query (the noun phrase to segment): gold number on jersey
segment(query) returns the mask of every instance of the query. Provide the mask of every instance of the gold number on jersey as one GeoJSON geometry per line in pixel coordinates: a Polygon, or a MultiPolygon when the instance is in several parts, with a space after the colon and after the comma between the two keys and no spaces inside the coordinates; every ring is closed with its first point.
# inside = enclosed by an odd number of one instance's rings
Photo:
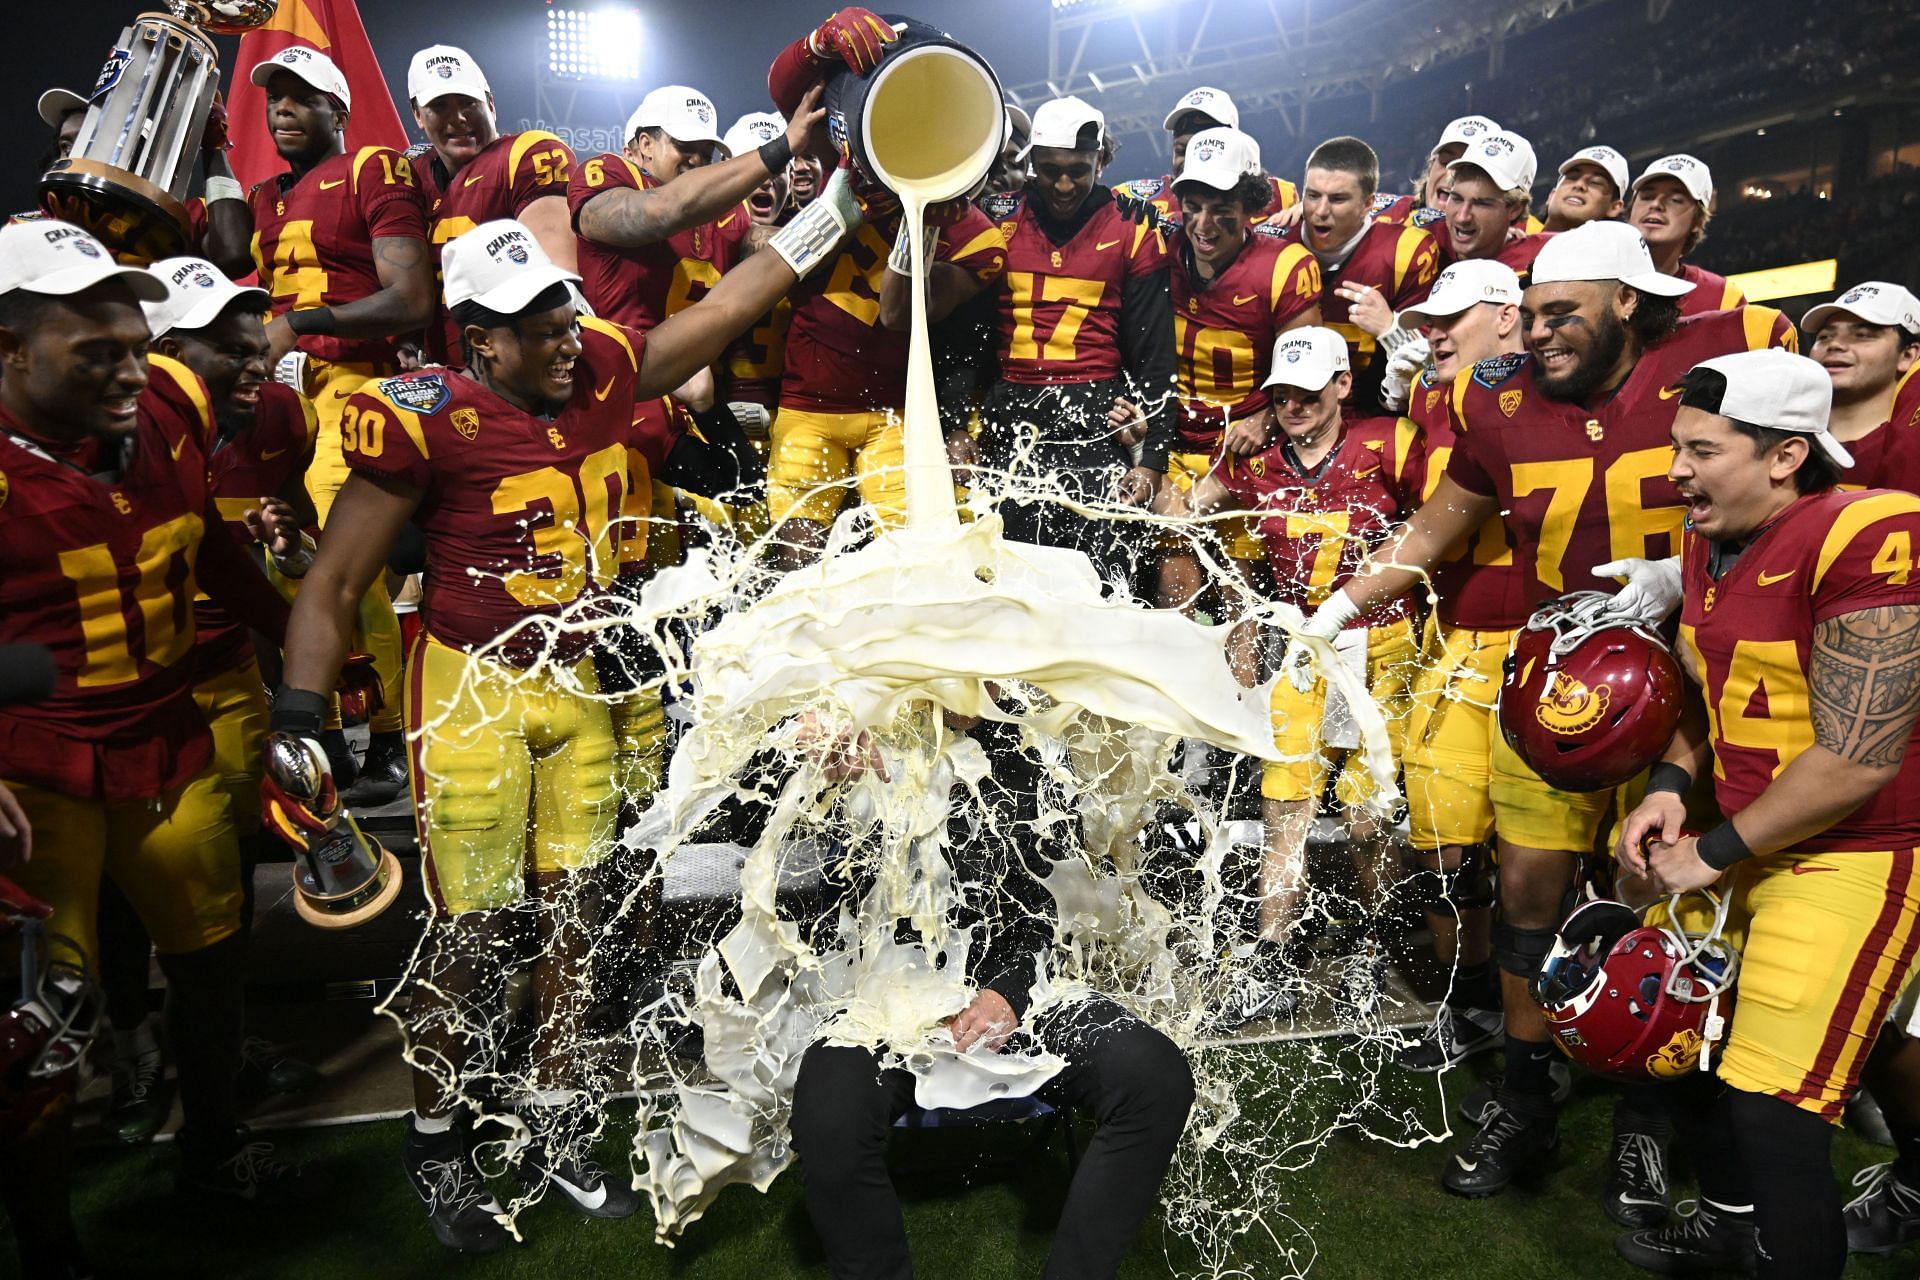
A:
{"type": "MultiPolygon", "coordinates": [[[[1650,556],[1649,540],[1664,535],[1668,547],[1677,552],[1684,518],[1684,509],[1671,503],[1649,508],[1642,502],[1647,482],[1658,479],[1664,482],[1673,454],[1668,445],[1625,453],[1608,466],[1605,477],[1611,555],[1613,559],[1650,556]]],[[[1671,496],[1672,486],[1664,485],[1671,496]]]]}
{"type": "Polygon", "coordinates": [[[1288,538],[1297,541],[1309,535],[1319,535],[1307,585],[1307,602],[1316,606],[1327,599],[1336,576],[1350,529],[1351,514],[1344,510],[1287,514],[1285,522],[1285,533],[1288,538]]]}
{"type": "Polygon", "coordinates": [[[583,167],[584,175],[588,186],[596,188],[604,185],[606,180],[604,159],[594,159],[587,162],[583,167]]]}
{"type": "Polygon", "coordinates": [[[1251,337],[1243,332],[1196,325],[1176,313],[1175,320],[1176,345],[1180,360],[1179,367],[1180,389],[1183,396],[1228,405],[1236,404],[1253,391],[1255,354],[1251,337]],[[1220,376],[1221,356],[1225,353],[1228,372],[1224,379],[1220,376]]]}
{"type": "Polygon", "coordinates": [[[536,186],[566,185],[571,177],[567,154],[559,149],[536,153],[530,157],[535,173],[536,186]]]}
{"type": "Polygon", "coordinates": [[[141,656],[134,653],[128,630],[120,569],[108,544],[102,543],[60,553],[61,574],[74,583],[86,653],[75,682],[82,688],[122,684],[137,678],[141,657],[164,668],[188,653],[194,637],[190,602],[172,581],[177,560],[186,552],[186,566],[179,585],[184,585],[192,567],[192,554],[204,525],[196,513],[185,513],[146,531],[135,554],[133,600],[141,617],[144,636],[141,656]]]}
{"type": "Polygon", "coordinates": [[[1564,590],[1562,561],[1593,477],[1593,462],[1590,458],[1563,461],[1516,463],[1512,466],[1513,488],[1516,499],[1543,489],[1551,491],[1538,539],[1535,574],[1540,582],[1556,591],[1564,590]]]}
{"type": "Polygon", "coordinates": [[[1873,572],[1887,574],[1888,585],[1905,585],[1909,582],[1914,565],[1910,536],[1906,530],[1895,530],[1889,534],[1870,566],[1873,572]]]}
{"type": "Polygon", "coordinates": [[[432,232],[433,243],[437,246],[442,245],[476,228],[476,223],[470,218],[463,215],[454,215],[437,221],[432,232]]]}
{"type": "MultiPolygon", "coordinates": [[[[1603,474],[1611,558],[1659,556],[1648,545],[1657,535],[1666,535],[1670,546],[1676,546],[1684,513],[1678,505],[1648,507],[1643,500],[1646,482],[1665,474],[1671,455],[1671,448],[1663,447],[1628,452],[1615,460],[1603,474]]],[[[1513,491],[1516,499],[1541,490],[1551,490],[1538,538],[1535,575],[1542,584],[1558,591],[1568,589],[1561,566],[1593,480],[1594,462],[1589,458],[1512,464],[1513,491]]]]}
{"type": "MultiPolygon", "coordinates": [[[[329,284],[328,273],[321,268],[312,239],[313,220],[299,220],[283,224],[275,244],[271,273],[271,291],[276,299],[292,298],[291,310],[316,309],[323,305],[329,284]]],[[[259,264],[258,238],[256,234],[254,257],[259,264]]]]}
{"type": "Polygon", "coordinates": [[[383,166],[385,184],[389,186],[400,185],[411,187],[415,185],[415,181],[411,163],[403,156],[382,152],[378,155],[383,166]]]}
{"type": "Polygon", "coordinates": [[[856,234],[855,241],[837,258],[825,292],[828,301],[866,326],[878,326],[880,314],[879,292],[882,286],[890,247],[871,224],[863,223],[856,234]]]}
{"type": "MultiPolygon", "coordinates": [[[[1797,645],[1791,641],[1740,641],[1736,643],[1720,695],[1706,704],[1714,737],[1734,747],[1775,753],[1774,778],[1815,740],[1808,687],[1797,645]],[[1765,715],[1748,715],[1757,695],[1764,695],[1765,715]]],[[[1716,760],[1715,776],[1725,778],[1724,771],[1716,760]]]]}
{"type": "MultiPolygon", "coordinates": [[[[1485,521],[1479,529],[1445,551],[1442,558],[1446,561],[1458,560],[1467,554],[1470,545],[1472,550],[1472,563],[1478,566],[1510,566],[1513,562],[1513,551],[1507,540],[1504,522],[1498,515],[1485,521]]],[[[1430,498],[1445,473],[1452,449],[1450,445],[1435,448],[1428,456],[1423,501],[1430,498]]]]}
{"type": "Polygon", "coordinates": [[[713,263],[702,259],[683,258],[676,264],[665,307],[665,317],[672,316],[697,302],[721,280],[721,272],[713,263]]]}
{"type": "Polygon", "coordinates": [[[378,458],[383,452],[386,418],[383,412],[371,409],[363,410],[349,403],[341,419],[342,451],[346,454],[356,454],[368,458],[378,458]]]}
{"type": "Polygon", "coordinates": [[[1046,276],[1040,280],[1037,298],[1035,272],[1008,272],[1006,276],[1013,296],[1015,326],[1009,349],[1009,358],[1018,361],[1070,362],[1076,358],[1075,339],[1088,314],[1099,306],[1105,287],[1102,282],[1062,276],[1046,276]],[[1045,342],[1044,353],[1036,341],[1035,305],[1065,302],[1061,318],[1045,342]]]}
{"type": "Polygon", "coordinates": [[[501,479],[491,495],[495,515],[512,516],[544,504],[551,513],[551,522],[536,525],[531,515],[526,522],[535,557],[557,557],[561,569],[557,576],[533,569],[508,572],[502,578],[503,587],[517,602],[532,607],[560,606],[576,598],[589,579],[602,587],[610,582],[616,567],[612,514],[620,509],[627,483],[627,454],[625,444],[612,444],[580,461],[578,483],[553,465],[501,479]],[[581,528],[583,505],[586,516],[585,529],[581,528]]]}

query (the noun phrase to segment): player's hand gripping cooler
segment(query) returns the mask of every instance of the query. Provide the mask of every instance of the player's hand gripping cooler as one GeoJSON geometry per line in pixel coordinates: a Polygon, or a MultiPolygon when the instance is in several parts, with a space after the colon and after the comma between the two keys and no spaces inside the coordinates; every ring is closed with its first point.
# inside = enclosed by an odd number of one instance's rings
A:
{"type": "MultiPolygon", "coordinates": [[[[98,1026],[100,1008],[92,983],[78,964],[53,958],[49,942],[65,941],[45,930],[52,909],[0,875],[0,935],[18,934],[20,985],[9,1007],[0,1016],[0,1144],[22,1137],[71,1089],[81,1060],[98,1026]]],[[[79,951],[67,942],[66,947],[77,961],[79,951]]]]}
{"type": "Polygon", "coordinates": [[[342,803],[322,746],[313,738],[277,730],[267,736],[261,789],[263,822],[298,852],[293,875],[296,911],[309,923],[324,928],[350,928],[374,919],[393,903],[403,878],[395,856],[362,831],[342,803]]]}
{"type": "Polygon", "coordinates": [[[1710,1071],[1713,1048],[1724,1041],[1732,1010],[1739,955],[1723,936],[1731,898],[1702,890],[1713,911],[1704,933],[1681,923],[1702,913],[1683,913],[1681,894],[1653,904],[1642,913],[1613,900],[1597,899],[1580,903],[1563,922],[1531,991],[1562,1051],[1574,1061],[1598,1073],[1627,1080],[1675,1080],[1694,1070],[1710,1071]]]}
{"type": "Polygon", "coordinates": [[[1505,676],[1498,703],[1498,720],[1509,747],[1548,784],[1563,791],[1589,792],[1622,785],[1659,758],[1679,724],[1682,701],[1681,674],[1666,642],[1650,626],[1582,608],[1606,596],[1596,592],[1573,592],[1540,606],[1517,633],[1505,662],[1505,676]]]}

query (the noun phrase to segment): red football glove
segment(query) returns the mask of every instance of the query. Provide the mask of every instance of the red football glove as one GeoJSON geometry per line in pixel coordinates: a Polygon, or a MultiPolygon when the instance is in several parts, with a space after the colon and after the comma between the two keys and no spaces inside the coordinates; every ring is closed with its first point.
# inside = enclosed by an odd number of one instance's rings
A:
{"type": "Polygon", "coordinates": [[[945,229],[956,225],[968,216],[974,206],[962,196],[953,199],[928,206],[924,209],[924,223],[928,228],[945,229]]]}
{"type": "Polygon", "coordinates": [[[849,6],[836,13],[817,28],[807,38],[808,51],[817,62],[826,63],[837,57],[856,74],[864,74],[874,68],[882,57],[885,45],[895,42],[899,38],[892,26],[870,10],[849,6]]]}
{"type": "Polygon", "coordinates": [[[343,664],[336,690],[343,720],[364,721],[385,705],[379,674],[375,671],[373,655],[366,653],[350,653],[343,664]]]}
{"type": "Polygon", "coordinates": [[[260,788],[262,825],[297,851],[305,851],[333,828],[342,811],[341,799],[320,741],[281,731],[270,732],[265,742],[265,759],[260,788]]]}
{"type": "Polygon", "coordinates": [[[0,928],[9,927],[21,920],[45,920],[51,918],[52,910],[50,905],[27,893],[7,877],[0,876],[0,928]]]}
{"type": "Polygon", "coordinates": [[[229,117],[222,95],[216,90],[207,112],[201,146],[203,153],[210,153],[230,151],[232,146],[229,134],[229,117]]]}

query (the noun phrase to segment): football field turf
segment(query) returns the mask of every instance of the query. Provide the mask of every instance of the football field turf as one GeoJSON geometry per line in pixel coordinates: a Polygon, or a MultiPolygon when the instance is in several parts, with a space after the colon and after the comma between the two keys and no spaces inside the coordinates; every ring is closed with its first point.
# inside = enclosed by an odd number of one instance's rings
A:
{"type": "MultiPolygon", "coordinates": [[[[436,1245],[399,1169],[400,1120],[307,1130],[278,1136],[282,1151],[300,1158],[330,1185],[308,1203],[290,1210],[185,1205],[170,1192],[174,1154],[169,1144],[135,1150],[97,1150],[81,1157],[75,1210],[103,1276],[273,1277],[277,1280],[451,1276],[484,1280],[496,1277],[765,1280],[828,1275],[806,1218],[795,1172],[782,1175],[768,1195],[732,1186],[672,1250],[654,1245],[648,1211],[622,1222],[587,1222],[554,1196],[521,1217],[526,1244],[488,1258],[459,1261],[436,1245]]],[[[1596,1203],[1610,1128],[1612,1092],[1587,1078],[1579,1082],[1563,1118],[1563,1146],[1555,1174],[1542,1183],[1477,1203],[1449,1197],[1437,1185],[1450,1142],[1405,1150],[1350,1134],[1336,1134],[1307,1169],[1282,1180],[1290,1199],[1276,1208],[1309,1228],[1319,1252],[1306,1274],[1334,1278],[1406,1277],[1410,1280],[1539,1280],[1643,1276],[1611,1251],[1615,1229],[1596,1203]]],[[[1035,1135],[1004,1124],[988,1130],[903,1133],[895,1158],[919,1276],[994,1279],[1040,1275],[1068,1173],[1062,1144],[1035,1145],[1035,1135]]],[[[1143,1231],[1122,1273],[1129,1278],[1191,1273],[1196,1256],[1153,1219],[1143,1231]]],[[[1255,1234],[1242,1239],[1231,1274],[1263,1280],[1295,1273],[1273,1244],[1255,1234]]],[[[1438,1128],[1442,1105],[1432,1079],[1387,1072],[1386,1087],[1419,1104],[1428,1127],[1438,1128]]],[[[1848,1277],[1911,1277],[1920,1271],[1920,1244],[1884,1259],[1854,1258],[1848,1277]]],[[[1835,1147],[1841,1179],[1892,1154],[1843,1133],[1835,1147]]],[[[1448,1076],[1446,1105],[1454,1105],[1474,1081],[1471,1067],[1448,1076]]],[[[1675,1171],[1678,1199],[1693,1194],[1685,1165],[1675,1171]]]]}

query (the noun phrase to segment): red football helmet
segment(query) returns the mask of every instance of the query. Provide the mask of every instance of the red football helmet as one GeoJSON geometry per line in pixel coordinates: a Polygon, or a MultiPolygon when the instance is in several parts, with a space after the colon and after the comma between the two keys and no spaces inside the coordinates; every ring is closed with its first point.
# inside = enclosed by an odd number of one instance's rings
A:
{"type": "MultiPolygon", "coordinates": [[[[1678,1079],[1693,1069],[1709,1070],[1712,1048],[1725,1037],[1739,956],[1722,938],[1729,900],[1709,891],[1703,895],[1715,906],[1712,922],[1705,933],[1686,930],[1680,923],[1680,894],[1666,900],[1663,922],[1654,924],[1620,902],[1598,898],[1581,903],[1564,921],[1531,990],[1564,1053],[1595,1072],[1624,1079],[1678,1079]]],[[[1663,904],[1656,904],[1647,914],[1655,916],[1663,904]]]]}
{"type": "Polygon", "coordinates": [[[1608,597],[1596,592],[1574,592],[1539,607],[1516,636],[1505,662],[1505,676],[1498,703],[1499,722],[1508,744],[1547,784],[1566,791],[1599,791],[1622,784],[1655,761],[1670,742],[1681,715],[1681,674],[1664,640],[1651,629],[1579,608],[1608,597]]]}
{"type": "Polygon", "coordinates": [[[44,931],[50,908],[0,875],[0,936],[17,930],[20,940],[21,987],[11,1006],[0,1014],[0,1144],[18,1137],[34,1126],[72,1087],[77,1068],[98,1023],[98,1003],[83,970],[75,964],[50,960],[46,952],[49,941],[74,950],[70,941],[44,931]]]}

